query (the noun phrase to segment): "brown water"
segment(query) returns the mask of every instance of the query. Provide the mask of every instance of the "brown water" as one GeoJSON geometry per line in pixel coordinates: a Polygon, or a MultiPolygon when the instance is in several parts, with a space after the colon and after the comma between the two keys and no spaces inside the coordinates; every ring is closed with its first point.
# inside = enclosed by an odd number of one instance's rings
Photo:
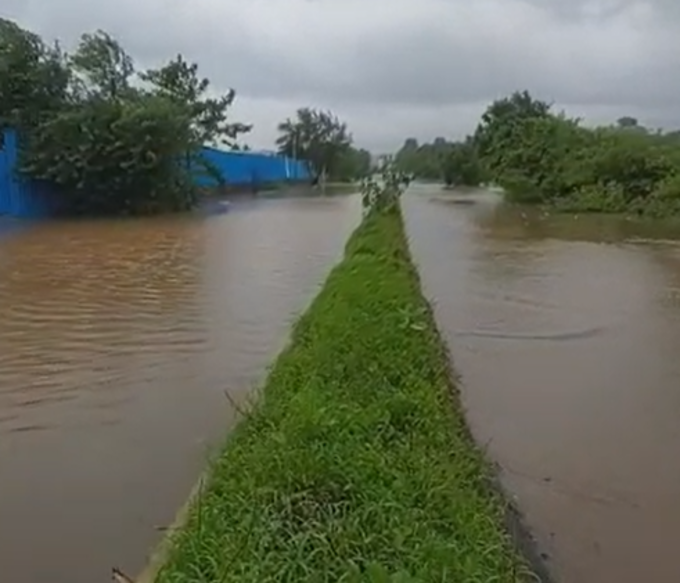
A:
{"type": "Polygon", "coordinates": [[[238,403],[262,377],[264,369],[285,342],[291,318],[305,307],[332,265],[339,259],[345,240],[360,216],[357,197],[238,202],[230,213],[217,217],[182,217],[116,222],[47,223],[7,232],[0,242],[0,581],[10,583],[94,583],[108,580],[114,564],[133,574],[143,567],[146,557],[185,498],[203,466],[210,447],[219,442],[236,417],[225,391],[238,403]]]}
{"type": "Polygon", "coordinates": [[[667,238],[680,235],[676,229],[605,217],[544,217],[540,213],[498,207],[492,197],[483,197],[476,205],[451,204],[442,192],[417,186],[405,201],[408,227],[427,293],[436,301],[436,315],[451,348],[455,366],[462,377],[462,394],[474,434],[501,466],[503,480],[517,499],[548,558],[556,580],[561,583],[677,583],[680,579],[680,563],[677,559],[680,525],[680,245],[667,238]],[[653,232],[667,240],[649,240],[653,232]]]}

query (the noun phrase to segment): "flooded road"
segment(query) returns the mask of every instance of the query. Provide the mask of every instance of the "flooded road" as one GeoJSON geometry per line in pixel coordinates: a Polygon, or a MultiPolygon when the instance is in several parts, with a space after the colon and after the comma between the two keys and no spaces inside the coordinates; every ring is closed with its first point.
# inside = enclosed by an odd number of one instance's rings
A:
{"type": "Polygon", "coordinates": [[[680,382],[680,245],[671,241],[652,241],[649,235],[670,236],[674,230],[607,217],[544,217],[540,213],[495,206],[493,197],[484,197],[476,204],[452,204],[441,191],[415,186],[404,201],[412,250],[419,264],[425,291],[436,302],[435,311],[462,380],[462,395],[474,435],[501,467],[505,484],[517,498],[559,583],[678,583],[680,576],[677,548],[680,537],[680,382]]]}
{"type": "Polygon", "coordinates": [[[9,583],[93,583],[109,580],[112,565],[134,574],[144,566],[146,554],[160,538],[162,527],[172,520],[204,466],[210,447],[219,443],[236,417],[229,400],[242,401],[286,340],[291,320],[304,309],[341,253],[347,237],[360,218],[360,201],[355,197],[236,202],[228,214],[214,217],[180,217],[112,222],[47,223],[11,230],[0,242],[0,580],[9,583]]]}

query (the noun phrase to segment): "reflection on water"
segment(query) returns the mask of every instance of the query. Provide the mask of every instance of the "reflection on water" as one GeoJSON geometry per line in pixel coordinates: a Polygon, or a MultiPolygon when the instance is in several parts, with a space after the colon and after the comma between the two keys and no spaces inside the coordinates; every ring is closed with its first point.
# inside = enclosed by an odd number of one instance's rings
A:
{"type": "Polygon", "coordinates": [[[651,225],[613,217],[548,216],[535,209],[508,208],[485,196],[470,206],[447,203],[441,192],[414,191],[405,201],[408,228],[427,294],[434,298],[436,314],[462,378],[463,397],[473,431],[503,469],[503,480],[517,497],[550,560],[557,581],[564,583],[638,582],[675,583],[680,580],[680,566],[675,559],[680,513],[680,464],[674,463],[680,447],[680,362],[676,353],[680,342],[680,246],[670,240],[680,232],[671,224],[652,232],[651,225]]]}
{"type": "Polygon", "coordinates": [[[222,437],[235,417],[224,391],[238,402],[261,377],[265,366],[283,345],[292,317],[303,309],[342,250],[343,244],[361,214],[356,196],[327,198],[235,202],[230,213],[217,217],[175,217],[143,220],[45,223],[14,231],[0,241],[0,560],[3,581],[15,583],[89,583],[106,580],[114,563],[133,573],[140,569],[162,526],[169,522],[204,464],[207,448],[222,437]]]}

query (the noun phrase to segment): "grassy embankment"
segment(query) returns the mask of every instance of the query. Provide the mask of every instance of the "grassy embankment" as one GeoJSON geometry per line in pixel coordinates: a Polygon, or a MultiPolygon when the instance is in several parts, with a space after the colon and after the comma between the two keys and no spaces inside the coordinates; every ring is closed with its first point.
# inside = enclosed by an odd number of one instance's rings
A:
{"type": "Polygon", "coordinates": [[[448,369],[447,357],[411,262],[400,213],[370,215],[348,241],[344,260],[333,270],[320,294],[293,330],[291,342],[273,366],[260,401],[236,429],[212,467],[206,486],[193,504],[187,521],[176,533],[166,561],[155,579],[158,583],[304,581],[391,581],[512,582],[522,580],[526,571],[504,526],[505,505],[494,489],[487,464],[470,439],[448,369]]]}

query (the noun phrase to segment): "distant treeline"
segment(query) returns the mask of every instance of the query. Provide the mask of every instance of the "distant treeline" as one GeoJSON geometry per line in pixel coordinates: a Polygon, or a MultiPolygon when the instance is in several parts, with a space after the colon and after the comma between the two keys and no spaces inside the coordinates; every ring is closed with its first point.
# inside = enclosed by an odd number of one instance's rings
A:
{"type": "Polygon", "coordinates": [[[431,143],[419,144],[415,138],[408,138],[395,157],[395,161],[400,170],[423,180],[442,181],[449,186],[458,185],[475,186],[484,181],[484,170],[478,155],[477,148],[471,136],[460,142],[451,142],[442,137],[438,137],[431,143]]]}
{"type": "Polygon", "coordinates": [[[581,121],[553,111],[550,104],[533,98],[528,92],[524,91],[494,102],[485,111],[473,135],[458,143],[452,143],[440,138],[432,144],[419,145],[412,139],[407,140],[395,157],[403,170],[422,178],[441,180],[448,184],[477,185],[483,182],[492,182],[504,188],[509,199],[520,202],[549,204],[560,209],[587,212],[632,212],[652,216],[680,214],[680,132],[651,131],[639,125],[636,119],[624,116],[613,126],[586,128],[581,121]]]}

